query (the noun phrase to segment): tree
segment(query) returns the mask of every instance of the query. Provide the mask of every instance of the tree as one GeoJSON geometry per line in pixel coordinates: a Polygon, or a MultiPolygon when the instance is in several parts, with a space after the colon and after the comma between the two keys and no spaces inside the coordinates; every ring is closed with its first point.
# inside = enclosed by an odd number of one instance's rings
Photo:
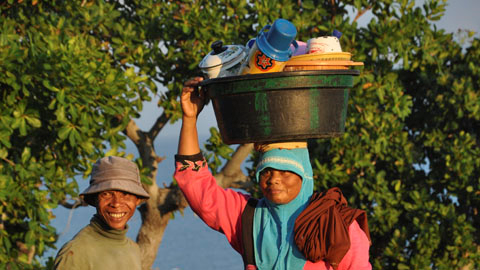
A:
{"type": "Polygon", "coordinates": [[[370,7],[374,17],[365,29],[342,27],[349,40],[343,40],[347,51],[352,51],[358,60],[362,60],[366,63],[356,87],[352,91],[345,135],[337,139],[317,142],[313,155],[316,159],[319,188],[339,185],[346,194],[352,204],[368,210],[373,243],[371,255],[375,269],[476,269],[479,265],[479,188],[480,156],[478,128],[480,115],[478,66],[472,63],[477,62],[479,50],[477,38],[465,52],[452,36],[431,26],[430,21],[440,18],[445,6],[435,1],[427,2],[422,9],[416,8],[408,1],[390,4],[386,1],[370,7]]]}
{"type": "Polygon", "coordinates": [[[124,145],[124,136],[120,133],[126,126],[129,118],[137,115],[148,95],[147,87],[155,92],[155,87],[144,75],[134,72],[133,66],[119,67],[121,59],[112,54],[108,41],[102,41],[94,37],[92,30],[102,31],[94,26],[105,24],[111,25],[119,11],[104,5],[102,9],[95,10],[80,6],[58,2],[44,3],[32,2],[26,3],[9,1],[0,3],[1,15],[1,73],[0,77],[1,93],[0,157],[2,161],[0,165],[1,234],[0,263],[2,269],[26,269],[39,267],[36,256],[42,255],[46,248],[54,248],[56,232],[49,224],[53,217],[50,210],[67,201],[70,196],[78,196],[77,183],[72,180],[74,176],[90,172],[92,163],[110,147],[114,150],[124,145]]]}
{"type": "MultiPolygon", "coordinates": [[[[73,177],[79,175],[87,176],[91,170],[91,165],[99,156],[115,154],[123,155],[124,142],[127,137],[138,147],[140,157],[137,161],[142,171],[142,180],[151,196],[150,200],[139,209],[142,214],[143,224],[137,240],[142,249],[144,268],[151,267],[171,213],[188,206],[176,186],[160,188],[156,185],[157,164],[161,161],[152,144],[166,123],[179,119],[181,113],[177,98],[183,80],[197,73],[195,66],[209,49],[209,41],[203,39],[209,32],[208,27],[210,23],[205,17],[209,10],[184,3],[158,3],[154,1],[86,2],[77,3],[61,1],[39,2],[8,1],[0,4],[2,20],[1,39],[2,66],[0,78],[2,98],[0,139],[1,177],[1,245],[0,266],[10,269],[37,269],[41,267],[38,259],[47,248],[55,248],[56,231],[48,224],[53,217],[50,210],[58,206],[75,207],[79,205],[77,185],[73,177]],[[161,94],[160,106],[164,113],[154,121],[149,131],[141,131],[134,121],[142,107],[142,103],[149,100],[152,94],[161,94]],[[165,85],[169,90],[164,93],[157,93],[157,85],[165,85]],[[192,26],[208,26],[200,32],[193,31],[192,26]],[[203,17],[195,17],[201,10],[203,17]]],[[[236,29],[222,29],[223,33],[233,36],[236,29]]]]}
{"type": "MultiPolygon", "coordinates": [[[[186,202],[176,186],[159,187],[156,182],[158,163],[161,159],[153,144],[165,124],[178,120],[181,114],[177,98],[183,82],[198,73],[197,65],[215,40],[242,45],[265,25],[280,17],[290,20],[297,27],[299,40],[329,34],[335,29],[342,31],[341,46],[366,65],[351,91],[345,135],[338,138],[309,141],[318,190],[334,186],[341,186],[351,205],[368,211],[372,237],[371,261],[376,269],[415,269],[478,268],[480,259],[478,228],[480,150],[479,145],[479,71],[480,43],[476,38],[464,52],[453,36],[432,26],[432,22],[440,18],[445,8],[443,1],[429,1],[421,7],[416,7],[413,1],[371,1],[365,0],[335,1],[216,1],[121,1],[105,2],[37,1],[27,2],[10,0],[1,4],[0,75],[1,95],[0,142],[1,212],[0,265],[12,269],[42,268],[38,260],[46,248],[55,248],[56,231],[49,225],[51,210],[60,204],[69,207],[79,205],[75,175],[89,175],[93,161],[106,154],[126,155],[122,151],[126,139],[132,140],[138,149],[142,180],[151,197],[139,210],[142,215],[142,225],[137,240],[142,249],[144,270],[151,267],[171,214],[186,207],[186,202]],[[159,104],[162,114],[147,132],[140,130],[134,122],[144,103],[154,94],[162,95],[159,104]],[[365,28],[355,22],[367,12],[373,17],[365,28]],[[158,92],[157,85],[166,86],[167,92],[158,92]]],[[[223,144],[214,129],[206,147],[211,166],[221,186],[251,189],[249,178],[240,171],[240,164],[250,153],[252,145],[242,145],[234,150],[223,144]],[[220,156],[228,161],[223,165],[220,156]]]]}

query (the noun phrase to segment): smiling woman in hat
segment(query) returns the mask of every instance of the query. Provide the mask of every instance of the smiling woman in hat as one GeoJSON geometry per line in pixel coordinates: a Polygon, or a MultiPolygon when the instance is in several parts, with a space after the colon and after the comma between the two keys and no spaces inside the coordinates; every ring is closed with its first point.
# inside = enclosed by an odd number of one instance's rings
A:
{"type": "Polygon", "coordinates": [[[93,166],[89,187],[79,195],[89,205],[96,207],[96,213],[92,218],[89,225],[85,227],[71,240],[60,249],[55,260],[55,269],[61,270],[66,269],[76,270],[111,269],[120,270],[141,269],[140,250],[137,244],[126,236],[128,228],[127,222],[133,215],[137,206],[150,197],[142,186],[138,168],[136,164],[124,158],[111,156],[99,159],[93,166]]]}
{"type": "Polygon", "coordinates": [[[258,200],[247,194],[220,187],[208,169],[207,163],[200,151],[196,126],[197,117],[204,104],[203,92],[195,90],[202,78],[195,78],[185,83],[181,97],[183,113],[178,152],[175,158],[176,164],[175,179],[188,201],[192,209],[208,226],[224,234],[233,248],[242,255],[246,270],[262,269],[309,270],[371,270],[369,259],[369,234],[365,211],[349,208],[339,188],[333,188],[321,193],[313,193],[313,174],[306,142],[287,142],[272,144],[256,145],[256,150],[260,152],[260,158],[256,170],[255,178],[264,196],[258,200]]]}

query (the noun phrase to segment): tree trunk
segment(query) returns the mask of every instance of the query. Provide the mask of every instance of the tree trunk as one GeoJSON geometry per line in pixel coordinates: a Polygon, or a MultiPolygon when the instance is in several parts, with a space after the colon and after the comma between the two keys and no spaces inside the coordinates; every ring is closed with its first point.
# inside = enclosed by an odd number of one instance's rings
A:
{"type": "Polygon", "coordinates": [[[169,214],[165,215],[161,215],[156,203],[152,201],[149,201],[140,208],[142,219],[142,223],[141,227],[137,236],[137,243],[139,244],[142,256],[142,270],[150,270],[154,262],[166,228],[170,219],[169,214]]]}

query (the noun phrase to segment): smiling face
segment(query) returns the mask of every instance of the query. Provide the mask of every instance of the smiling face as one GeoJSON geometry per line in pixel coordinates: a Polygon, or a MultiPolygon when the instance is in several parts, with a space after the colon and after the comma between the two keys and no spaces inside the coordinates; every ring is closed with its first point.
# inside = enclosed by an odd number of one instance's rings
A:
{"type": "Polygon", "coordinates": [[[101,217],[112,229],[121,230],[125,229],[126,224],[133,215],[137,206],[141,203],[141,199],[134,195],[126,192],[113,190],[109,190],[98,193],[97,204],[97,212],[101,217]]]}
{"type": "Polygon", "coordinates": [[[286,204],[296,198],[300,191],[302,186],[302,180],[300,176],[292,172],[288,171],[278,170],[270,168],[266,168],[262,170],[259,176],[259,184],[262,192],[265,197],[270,201],[276,204],[286,204]]]}

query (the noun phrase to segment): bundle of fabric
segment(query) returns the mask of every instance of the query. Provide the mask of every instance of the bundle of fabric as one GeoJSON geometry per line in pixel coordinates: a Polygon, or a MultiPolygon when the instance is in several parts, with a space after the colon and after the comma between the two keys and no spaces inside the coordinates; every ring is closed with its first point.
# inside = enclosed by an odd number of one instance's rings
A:
{"type": "Polygon", "coordinates": [[[335,269],[350,248],[350,241],[348,227],[356,220],[361,228],[365,233],[371,242],[368,226],[366,213],[365,211],[348,207],[347,202],[340,189],[335,187],[321,193],[314,193],[310,199],[309,204],[305,210],[298,216],[295,222],[294,233],[295,243],[304,256],[309,260],[315,262],[322,260],[326,261],[335,269]]]}

